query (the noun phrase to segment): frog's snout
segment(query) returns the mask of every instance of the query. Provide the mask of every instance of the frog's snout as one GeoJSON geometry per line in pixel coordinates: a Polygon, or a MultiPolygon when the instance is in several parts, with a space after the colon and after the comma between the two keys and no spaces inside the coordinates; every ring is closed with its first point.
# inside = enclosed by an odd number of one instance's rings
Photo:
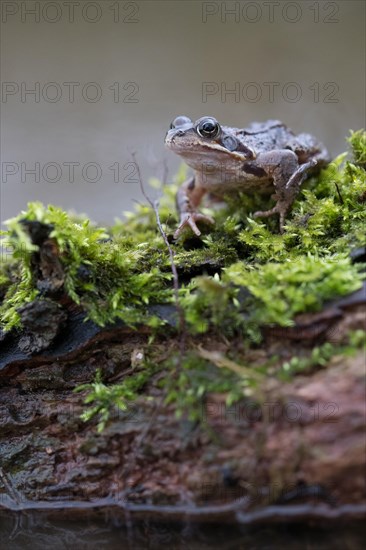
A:
{"type": "Polygon", "coordinates": [[[168,131],[166,135],[165,140],[166,145],[169,145],[174,144],[176,138],[180,138],[184,136],[186,132],[182,129],[181,128],[177,129],[176,128],[168,130],[168,131]]]}
{"type": "Polygon", "coordinates": [[[175,135],[176,136],[182,136],[186,133],[182,130],[180,129],[178,130],[176,130],[175,135]]]}

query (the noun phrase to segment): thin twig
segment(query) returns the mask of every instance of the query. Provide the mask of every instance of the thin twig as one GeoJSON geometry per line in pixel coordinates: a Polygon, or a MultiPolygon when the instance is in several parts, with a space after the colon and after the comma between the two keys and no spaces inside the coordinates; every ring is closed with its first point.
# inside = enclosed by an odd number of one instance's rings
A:
{"type": "Polygon", "coordinates": [[[174,261],[174,252],[169,242],[166,234],[162,226],[158,208],[159,204],[158,200],[153,201],[147,194],[145,190],[139,166],[136,159],[136,153],[132,152],[132,157],[135,164],[139,181],[141,192],[153,209],[155,214],[157,225],[160,233],[169,251],[170,263],[173,276],[173,286],[175,303],[179,321],[179,329],[181,337],[180,346],[181,352],[184,352],[185,334],[185,318],[183,309],[180,304],[179,297],[179,280],[177,268],[174,261]]]}
{"type": "MultiPolygon", "coordinates": [[[[185,322],[184,311],[179,302],[179,282],[177,269],[174,260],[174,253],[167,238],[166,234],[162,226],[158,209],[158,201],[153,201],[147,194],[145,190],[139,166],[136,159],[136,153],[132,151],[132,157],[135,164],[141,191],[143,195],[154,211],[158,228],[161,235],[168,249],[173,277],[174,298],[179,320],[180,342],[180,363],[183,357],[185,346],[185,322]]],[[[135,448],[135,457],[144,440],[150,431],[153,424],[165,400],[165,396],[163,392],[157,401],[155,409],[151,414],[148,423],[138,436],[136,439],[135,448]]],[[[133,468],[134,464],[129,460],[123,474],[123,479],[126,481],[133,468]]],[[[174,372],[173,376],[175,376],[177,371],[174,372]]]]}

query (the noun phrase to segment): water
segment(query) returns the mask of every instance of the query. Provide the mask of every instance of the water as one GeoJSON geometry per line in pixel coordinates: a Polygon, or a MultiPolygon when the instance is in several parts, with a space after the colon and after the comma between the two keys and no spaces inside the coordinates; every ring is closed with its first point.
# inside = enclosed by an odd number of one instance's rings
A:
{"type": "Polygon", "coordinates": [[[165,547],[171,550],[276,550],[284,548],[288,550],[345,550],[360,550],[364,548],[365,529],[359,524],[341,525],[328,529],[320,527],[304,528],[298,525],[264,526],[253,528],[214,524],[198,525],[190,523],[175,523],[171,524],[155,522],[149,520],[134,522],[129,531],[121,517],[101,514],[99,516],[50,519],[34,513],[25,513],[17,515],[0,514],[0,522],[2,537],[2,547],[8,550],[43,550],[47,548],[62,550],[77,548],[81,550],[97,550],[104,548],[111,550],[138,550],[142,549],[157,550],[165,547]]]}

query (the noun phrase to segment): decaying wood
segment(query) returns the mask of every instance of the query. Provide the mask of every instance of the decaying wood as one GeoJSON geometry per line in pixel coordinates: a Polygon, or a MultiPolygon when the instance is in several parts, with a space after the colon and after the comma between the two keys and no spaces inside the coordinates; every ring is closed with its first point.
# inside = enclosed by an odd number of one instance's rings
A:
{"type": "MultiPolygon", "coordinates": [[[[16,342],[8,343],[8,360],[3,362],[0,379],[1,467],[1,505],[11,509],[80,507],[102,506],[128,509],[137,515],[167,515],[241,522],[279,520],[287,515],[308,521],[309,517],[336,519],[343,513],[358,518],[365,506],[364,467],[364,430],[365,407],[364,377],[365,357],[361,352],[355,357],[335,357],[326,368],[305,376],[297,376],[292,383],[282,384],[274,379],[268,383],[261,403],[246,400],[227,408],[223,394],[209,395],[202,401],[202,425],[177,419],[171,406],[155,406],[163,400],[155,386],[145,388],[144,394],[126,413],[116,412],[102,434],[96,432],[96,422],[83,423],[80,419],[83,395],[72,393],[75,387],[92,379],[97,368],[101,368],[105,379],[118,381],[131,371],[131,358],[135,351],[147,346],[148,333],[126,329],[123,325],[101,329],[90,323],[83,323],[81,313],[76,313],[67,317],[75,331],[66,325],[54,346],[31,357],[16,351],[16,342]]],[[[351,325],[360,327],[365,318],[360,301],[351,308],[340,308],[331,335],[341,342],[342,331],[351,325]]],[[[267,354],[282,353],[285,357],[300,353],[307,341],[289,339],[286,345],[271,333],[267,339],[267,354]]],[[[207,349],[216,349],[209,336],[199,342],[207,349]]],[[[164,349],[174,344],[173,338],[153,344],[164,349]]],[[[253,351],[253,360],[262,353],[261,349],[253,351]]]]}

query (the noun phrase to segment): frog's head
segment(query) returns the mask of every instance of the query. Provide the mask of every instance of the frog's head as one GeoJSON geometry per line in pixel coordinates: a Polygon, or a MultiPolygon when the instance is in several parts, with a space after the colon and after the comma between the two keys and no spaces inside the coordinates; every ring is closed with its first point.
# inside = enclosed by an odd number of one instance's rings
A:
{"type": "Polygon", "coordinates": [[[222,164],[229,164],[236,165],[254,158],[254,154],[252,150],[244,145],[236,136],[234,129],[220,126],[217,120],[210,116],[203,116],[193,123],[187,116],[177,116],[171,124],[165,138],[165,145],[171,150],[180,156],[184,158],[188,165],[195,169],[199,169],[203,163],[222,164]]]}

